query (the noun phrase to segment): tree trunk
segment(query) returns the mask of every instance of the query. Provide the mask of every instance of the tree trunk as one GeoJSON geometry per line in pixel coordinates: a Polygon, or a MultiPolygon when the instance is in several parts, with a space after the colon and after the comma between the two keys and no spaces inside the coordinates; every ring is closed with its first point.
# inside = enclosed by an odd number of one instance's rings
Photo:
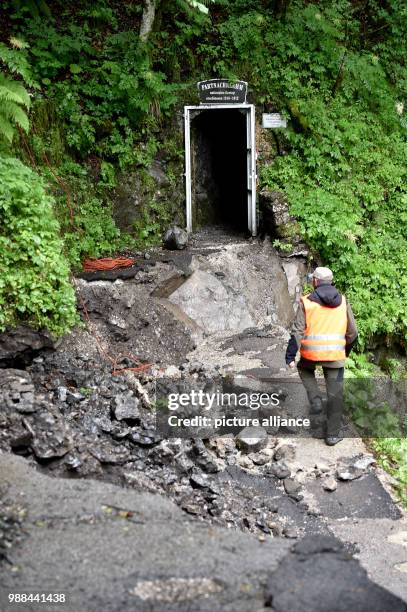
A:
{"type": "Polygon", "coordinates": [[[139,35],[142,42],[147,42],[148,39],[153,27],[154,23],[156,9],[158,0],[144,0],[144,6],[140,28],[139,35]]]}

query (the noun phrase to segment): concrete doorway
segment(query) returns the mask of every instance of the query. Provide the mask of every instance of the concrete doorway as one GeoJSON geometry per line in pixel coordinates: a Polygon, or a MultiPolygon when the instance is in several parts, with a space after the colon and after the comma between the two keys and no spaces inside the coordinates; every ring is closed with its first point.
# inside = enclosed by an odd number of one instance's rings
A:
{"type": "Polygon", "coordinates": [[[245,104],[235,105],[216,105],[185,107],[185,162],[187,230],[190,232],[202,225],[222,225],[238,231],[248,231],[252,235],[256,235],[257,228],[256,215],[256,190],[254,106],[245,104]]]}

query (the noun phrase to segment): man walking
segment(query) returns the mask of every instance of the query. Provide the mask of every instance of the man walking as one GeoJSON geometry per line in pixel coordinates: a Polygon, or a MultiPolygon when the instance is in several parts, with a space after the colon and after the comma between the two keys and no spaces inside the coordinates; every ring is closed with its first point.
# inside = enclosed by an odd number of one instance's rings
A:
{"type": "Polygon", "coordinates": [[[358,332],[350,305],[332,284],[333,274],[329,268],[317,267],[312,276],[312,283],[314,290],[310,295],[302,297],[293,326],[286,353],[286,363],[291,368],[295,368],[295,359],[298,349],[300,350],[300,359],[298,363],[298,372],[306,390],[311,407],[310,415],[321,414],[323,409],[322,396],[315,377],[315,366],[322,366],[327,390],[327,422],[325,440],[328,445],[334,445],[341,441],[340,431],[343,408],[343,384],[345,360],[349,354],[357,338],[358,332]]]}

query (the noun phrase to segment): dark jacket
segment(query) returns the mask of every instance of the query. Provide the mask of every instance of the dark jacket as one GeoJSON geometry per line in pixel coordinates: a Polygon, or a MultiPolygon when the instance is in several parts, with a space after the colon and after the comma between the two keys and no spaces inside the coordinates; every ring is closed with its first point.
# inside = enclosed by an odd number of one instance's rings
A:
{"type": "MultiPolygon", "coordinates": [[[[304,336],[306,325],[306,319],[304,306],[301,299],[292,329],[291,336],[287,348],[285,357],[287,365],[295,360],[296,355],[299,349],[301,340],[304,336]]],[[[324,283],[319,285],[308,297],[310,300],[331,308],[337,308],[342,302],[342,296],[332,284],[328,283],[324,283]]],[[[355,321],[351,307],[347,300],[347,327],[345,339],[346,343],[345,351],[348,356],[357,339],[358,333],[355,321]]],[[[321,365],[325,367],[337,368],[344,367],[345,360],[338,360],[336,361],[312,362],[308,365],[321,365]]],[[[301,358],[302,365],[306,366],[308,360],[301,358]]]]}

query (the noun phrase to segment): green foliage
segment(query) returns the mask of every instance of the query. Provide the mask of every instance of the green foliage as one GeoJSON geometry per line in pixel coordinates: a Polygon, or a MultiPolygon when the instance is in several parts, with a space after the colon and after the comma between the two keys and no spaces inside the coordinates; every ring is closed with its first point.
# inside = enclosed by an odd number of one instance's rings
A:
{"type": "MultiPolygon", "coordinates": [[[[30,106],[30,97],[23,83],[17,81],[9,77],[4,70],[11,74],[19,75],[27,84],[34,85],[27,60],[22,50],[8,48],[5,44],[0,43],[0,64],[4,69],[0,74],[0,137],[11,143],[18,127],[27,132],[29,127],[29,123],[27,112],[30,106]]],[[[15,46],[21,48],[26,45],[17,39],[13,39],[15,46]]]]}
{"type": "Polygon", "coordinates": [[[82,260],[86,257],[90,257],[95,258],[110,254],[121,247],[121,242],[119,241],[120,233],[112,218],[112,214],[111,207],[105,206],[101,200],[97,197],[88,197],[83,199],[83,204],[77,208],[77,212],[75,215],[75,223],[72,228],[67,228],[64,234],[64,239],[67,257],[72,266],[76,269],[80,269],[82,260]]]}
{"type": "Polygon", "coordinates": [[[49,18],[51,17],[51,12],[47,2],[44,0],[13,0],[12,4],[14,8],[17,12],[21,11],[24,12],[24,11],[28,12],[31,16],[36,17],[43,15],[49,18]]]}
{"type": "MultiPolygon", "coordinates": [[[[407,74],[405,66],[406,9],[402,1],[355,3],[348,0],[309,2],[298,0],[280,3],[263,0],[220,0],[199,3],[210,9],[205,15],[193,0],[159,0],[155,23],[147,42],[141,43],[138,36],[142,3],[119,3],[108,0],[48,3],[43,0],[31,0],[14,13],[15,35],[29,42],[29,49],[12,50],[0,45],[0,56],[7,57],[8,79],[12,71],[29,84],[28,78],[37,80],[42,88],[35,96],[35,109],[40,98],[55,110],[49,131],[33,131],[30,140],[36,163],[44,165],[44,153],[54,168],[54,173],[70,184],[77,229],[67,221],[67,196],[48,174],[57,196],[59,216],[74,265],[86,254],[105,253],[108,243],[114,250],[122,240],[111,220],[109,198],[120,174],[127,168],[146,168],[166,143],[182,103],[195,101],[195,82],[203,78],[224,77],[247,79],[251,98],[259,110],[282,112],[289,120],[287,130],[274,132],[278,142],[272,162],[259,169],[261,187],[284,191],[310,245],[334,271],[337,284],[348,294],[360,327],[360,346],[367,345],[369,338],[380,333],[384,339],[407,339],[407,289],[406,214],[407,122],[404,107],[407,96],[407,74]],[[75,176],[64,169],[65,161],[98,168],[92,186],[75,189],[75,176]]],[[[157,239],[171,208],[152,198],[135,228],[135,239],[146,243],[157,239]]],[[[180,183],[179,160],[175,178],[180,183]]]]}
{"type": "Polygon", "coordinates": [[[20,127],[26,132],[28,131],[29,123],[28,117],[25,110],[29,108],[30,102],[26,89],[21,84],[6,77],[0,73],[0,135],[4,137],[7,141],[11,143],[15,134],[16,126],[20,127]]]}
{"type": "Polygon", "coordinates": [[[348,384],[345,388],[345,401],[348,412],[352,415],[352,423],[356,426],[361,437],[375,438],[375,439],[393,436],[400,436],[404,434],[403,428],[398,415],[394,409],[386,402],[378,402],[375,393],[375,382],[371,379],[360,379],[357,385],[348,384]]]}
{"type": "Polygon", "coordinates": [[[27,58],[27,50],[28,44],[19,38],[11,37],[10,42],[15,48],[11,48],[0,42],[0,61],[9,73],[18,76],[28,85],[35,88],[37,84],[32,75],[32,70],[27,58]]]}
{"type": "Polygon", "coordinates": [[[290,243],[288,243],[278,239],[274,239],[272,244],[275,248],[287,253],[293,250],[293,245],[290,243]]]}
{"type": "MultiPolygon", "coordinates": [[[[406,165],[407,160],[406,129],[402,106],[399,102],[401,84],[393,85],[388,75],[386,61],[376,54],[378,46],[364,39],[362,49],[359,43],[359,15],[353,12],[348,2],[307,5],[296,1],[283,24],[253,12],[227,22],[223,29],[241,57],[249,59],[249,48],[255,44],[255,61],[259,68],[255,70],[254,82],[264,101],[288,112],[291,118],[289,130],[277,136],[285,153],[261,171],[262,185],[287,193],[292,212],[300,222],[304,236],[334,271],[338,285],[347,292],[359,323],[361,346],[374,334],[407,337],[407,321],[405,307],[407,292],[406,204],[407,200],[406,165]],[[254,30],[257,21],[257,34],[264,39],[263,49],[245,32],[254,30]]],[[[395,16],[384,11],[383,19],[391,21],[395,16]]]]}
{"type": "Polygon", "coordinates": [[[407,508],[407,438],[386,438],[378,440],[374,440],[372,444],[377,456],[379,464],[387,471],[392,474],[396,481],[396,490],[403,505],[407,508]]]}
{"type": "Polygon", "coordinates": [[[148,50],[140,43],[137,32],[132,29],[128,31],[111,32],[110,27],[116,23],[110,19],[106,22],[98,17],[95,31],[96,8],[81,11],[82,21],[80,26],[69,21],[69,8],[65,12],[66,20],[57,26],[52,21],[27,20],[24,32],[31,45],[31,55],[36,77],[58,108],[59,120],[65,125],[67,145],[82,159],[92,153],[119,164],[122,168],[137,161],[136,148],[143,140],[143,123],[157,129],[159,118],[175,104],[178,86],[166,83],[166,75],[159,70],[154,70],[148,50]],[[104,36],[104,28],[108,30],[104,36]]]}
{"type": "Polygon", "coordinates": [[[73,289],[69,282],[69,268],[62,254],[63,247],[59,234],[59,226],[53,215],[53,199],[47,195],[41,178],[19,161],[12,158],[0,158],[0,240],[1,264],[0,287],[0,330],[4,330],[7,326],[23,322],[38,328],[47,328],[56,335],[61,335],[76,322],[75,299],[73,289]]]}
{"type": "Polygon", "coordinates": [[[399,359],[389,357],[385,357],[381,362],[381,367],[390,377],[394,381],[399,381],[407,378],[407,372],[406,363],[402,363],[399,359]]]}
{"type": "Polygon", "coordinates": [[[379,368],[372,363],[371,360],[372,355],[369,353],[361,353],[359,354],[354,352],[346,359],[346,363],[345,378],[371,378],[380,373],[379,368]]]}
{"type": "Polygon", "coordinates": [[[83,258],[88,257],[96,258],[112,253],[122,245],[120,238],[120,232],[113,221],[111,205],[103,201],[101,193],[92,185],[86,168],[76,163],[64,162],[59,169],[60,175],[64,189],[60,190],[60,184],[52,174],[47,176],[49,183],[54,186],[55,198],[54,209],[63,234],[65,246],[64,252],[70,265],[75,269],[81,269],[83,258]]]}

